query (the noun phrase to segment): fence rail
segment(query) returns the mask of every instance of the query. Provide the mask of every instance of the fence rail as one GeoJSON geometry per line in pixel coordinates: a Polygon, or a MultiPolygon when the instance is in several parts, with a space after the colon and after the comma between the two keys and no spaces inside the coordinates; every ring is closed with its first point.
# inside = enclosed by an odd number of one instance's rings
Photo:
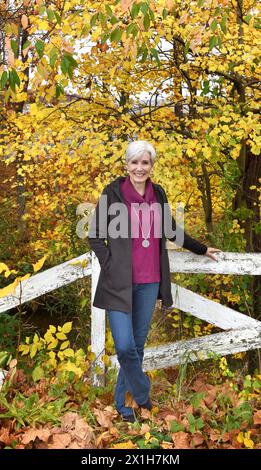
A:
{"type": "MultiPolygon", "coordinates": [[[[261,322],[182,287],[172,282],[173,306],[181,310],[227,331],[198,338],[146,348],[144,356],[144,369],[149,370],[167,367],[182,363],[188,355],[191,361],[207,359],[211,353],[226,355],[261,347],[261,322]]],[[[92,302],[94,297],[100,271],[99,263],[94,253],[86,253],[78,257],[37,274],[24,281],[20,282],[12,294],[0,299],[0,312],[7,311],[18,305],[22,304],[86,276],[92,276],[92,302]]],[[[241,253],[225,252],[217,253],[218,263],[206,257],[185,252],[177,252],[169,249],[170,272],[189,273],[248,275],[261,275],[261,253],[241,253]]],[[[96,358],[96,363],[105,373],[105,368],[102,356],[105,351],[105,342],[106,320],[105,311],[92,306],[91,319],[91,346],[96,358]]],[[[94,375],[94,383],[101,386],[104,382],[105,374],[100,375],[94,375]]],[[[111,356],[111,367],[119,367],[116,356],[111,356]]]]}

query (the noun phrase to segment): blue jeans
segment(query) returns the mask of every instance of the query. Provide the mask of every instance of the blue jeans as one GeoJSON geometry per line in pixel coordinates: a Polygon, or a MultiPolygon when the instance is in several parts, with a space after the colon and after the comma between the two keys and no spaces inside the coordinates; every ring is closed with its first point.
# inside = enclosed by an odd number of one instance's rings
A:
{"type": "Polygon", "coordinates": [[[117,356],[120,366],[114,396],[117,411],[123,415],[133,414],[132,408],[125,406],[125,399],[126,391],[130,392],[137,404],[141,405],[145,403],[149,397],[150,385],[150,378],[142,371],[142,365],[144,353],[144,348],[156,303],[159,287],[159,282],[154,283],[138,284],[132,284],[132,291],[133,307],[132,312],[128,314],[120,311],[108,310],[109,323],[114,341],[117,356]]]}

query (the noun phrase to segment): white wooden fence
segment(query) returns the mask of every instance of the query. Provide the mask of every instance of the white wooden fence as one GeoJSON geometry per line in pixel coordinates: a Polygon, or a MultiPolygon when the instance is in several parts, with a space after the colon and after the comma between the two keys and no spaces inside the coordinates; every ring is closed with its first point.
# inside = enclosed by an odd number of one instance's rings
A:
{"type": "MultiPolygon", "coordinates": [[[[258,348],[261,346],[261,322],[195,293],[176,284],[172,283],[173,306],[183,311],[225,330],[224,332],[191,339],[146,348],[144,356],[144,370],[149,370],[169,367],[185,362],[188,354],[191,361],[203,360],[209,357],[209,353],[225,355],[258,348]]],[[[0,299],[0,312],[6,311],[10,309],[58,288],[71,283],[78,279],[92,275],[92,302],[96,288],[100,270],[99,262],[94,254],[87,253],[76,258],[39,273],[20,283],[12,294],[0,299]]],[[[212,260],[207,257],[193,254],[188,252],[177,252],[169,249],[170,272],[216,274],[261,275],[261,254],[255,253],[233,253],[225,252],[217,253],[218,262],[212,260]]],[[[104,310],[92,307],[91,318],[91,346],[96,358],[94,363],[103,371],[101,375],[94,374],[94,384],[103,386],[105,378],[105,367],[102,357],[105,352],[106,315],[104,310]]],[[[111,356],[111,367],[119,367],[116,356],[111,356]]]]}

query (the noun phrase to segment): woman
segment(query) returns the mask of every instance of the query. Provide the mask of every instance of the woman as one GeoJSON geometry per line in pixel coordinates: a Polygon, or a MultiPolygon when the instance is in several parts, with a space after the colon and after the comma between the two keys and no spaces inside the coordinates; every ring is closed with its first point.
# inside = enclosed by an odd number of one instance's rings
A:
{"type": "MultiPolygon", "coordinates": [[[[89,240],[91,248],[97,255],[101,268],[93,305],[107,311],[111,330],[120,367],[114,397],[117,410],[125,421],[135,422],[135,414],[133,408],[125,406],[126,390],[130,392],[138,405],[149,410],[153,407],[149,397],[150,387],[149,377],[142,371],[142,364],[145,344],[157,299],[161,299],[163,306],[169,307],[173,304],[168,255],[166,247],[166,238],[178,242],[175,234],[177,227],[175,221],[172,217],[164,189],[151,181],[150,177],[156,155],[155,149],[148,142],[140,140],[129,144],[126,151],[126,160],[128,176],[120,176],[106,186],[96,207],[89,231],[89,240]]],[[[222,250],[205,246],[183,232],[183,247],[195,253],[208,256],[216,261],[214,253],[222,250]]]]}

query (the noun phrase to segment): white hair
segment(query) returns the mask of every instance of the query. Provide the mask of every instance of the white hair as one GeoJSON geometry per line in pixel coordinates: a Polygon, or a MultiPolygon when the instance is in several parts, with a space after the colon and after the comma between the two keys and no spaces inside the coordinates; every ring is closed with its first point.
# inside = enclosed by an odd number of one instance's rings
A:
{"type": "Polygon", "coordinates": [[[156,157],[156,152],[154,148],[149,142],[142,140],[138,140],[130,143],[129,144],[126,150],[126,163],[128,163],[131,159],[135,157],[140,156],[145,152],[147,152],[150,154],[152,163],[153,164],[156,157]]]}

